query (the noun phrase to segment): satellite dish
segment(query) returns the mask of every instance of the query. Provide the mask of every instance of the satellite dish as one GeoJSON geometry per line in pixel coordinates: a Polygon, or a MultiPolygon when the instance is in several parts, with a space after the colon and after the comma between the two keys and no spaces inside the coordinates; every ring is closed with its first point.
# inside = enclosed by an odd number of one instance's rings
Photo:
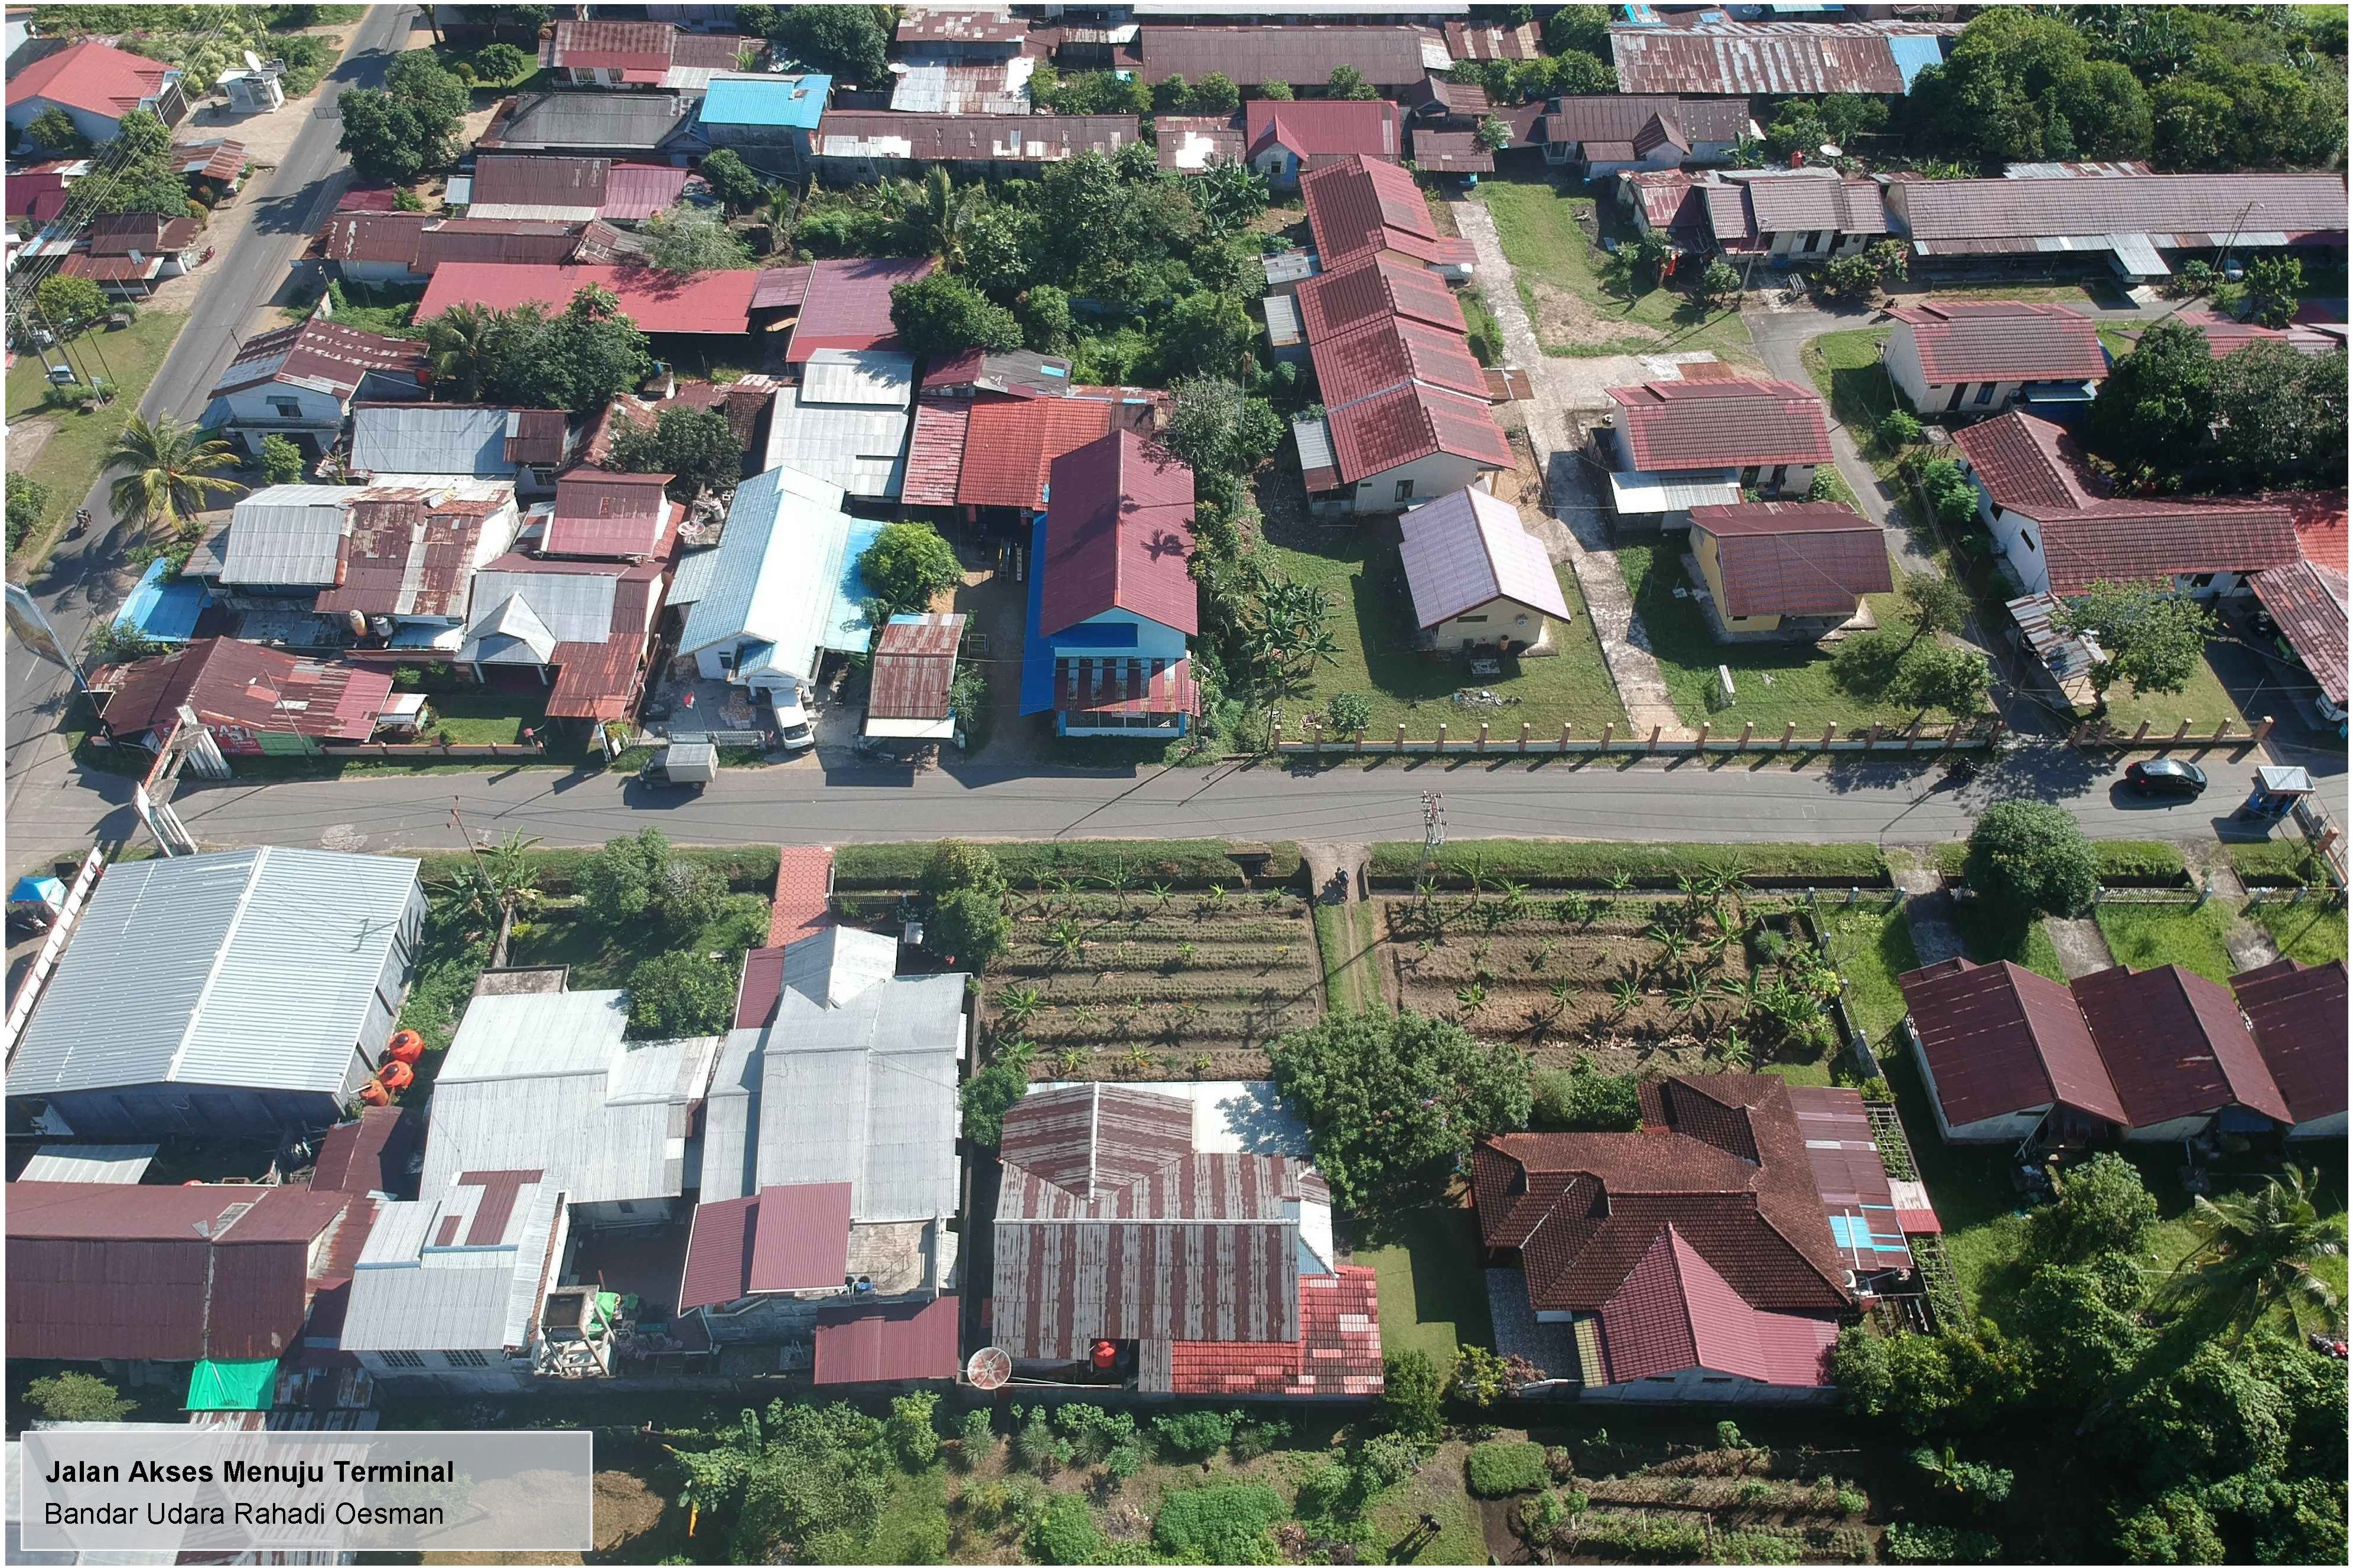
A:
{"type": "Polygon", "coordinates": [[[1824,142],[1819,150],[1825,159],[1834,160],[1843,155],[1841,148],[1835,143],[1824,142]]]}
{"type": "Polygon", "coordinates": [[[248,49],[242,52],[246,66],[248,70],[258,73],[262,69],[261,62],[254,52],[248,49]]]}
{"type": "Polygon", "coordinates": [[[973,1387],[984,1391],[993,1391],[1005,1386],[1011,1377],[1012,1363],[1009,1352],[1001,1347],[988,1346],[975,1352],[966,1363],[966,1379],[973,1387]]]}

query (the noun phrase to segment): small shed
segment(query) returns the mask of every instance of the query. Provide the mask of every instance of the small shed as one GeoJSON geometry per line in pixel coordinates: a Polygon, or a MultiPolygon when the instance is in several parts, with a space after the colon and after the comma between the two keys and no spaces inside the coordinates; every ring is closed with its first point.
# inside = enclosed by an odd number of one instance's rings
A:
{"type": "Polygon", "coordinates": [[[967,617],[952,615],[893,616],[883,628],[873,655],[865,735],[876,739],[946,740],[954,737],[957,727],[950,707],[950,693],[956,677],[958,651],[967,617]]]}
{"type": "Polygon", "coordinates": [[[1495,646],[1517,653],[1543,645],[1550,626],[1571,616],[1556,571],[1542,543],[1527,532],[1514,506],[1483,490],[1468,487],[1402,514],[1400,556],[1424,647],[1440,650],[1495,646]]]}

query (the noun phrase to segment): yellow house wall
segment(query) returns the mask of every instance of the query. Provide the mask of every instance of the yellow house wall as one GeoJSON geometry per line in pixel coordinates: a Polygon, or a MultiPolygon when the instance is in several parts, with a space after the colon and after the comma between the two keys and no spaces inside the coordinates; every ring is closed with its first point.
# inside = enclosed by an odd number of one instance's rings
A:
{"type": "Polygon", "coordinates": [[[1704,584],[1726,626],[1736,630],[1770,631],[1779,628],[1781,617],[1778,616],[1733,616],[1724,612],[1725,603],[1716,537],[1695,526],[1691,532],[1704,584]]]}
{"type": "Polygon", "coordinates": [[[1436,647],[1442,649],[1459,647],[1465,637],[1480,643],[1491,643],[1506,637],[1517,646],[1533,646],[1543,639],[1550,619],[1543,612],[1501,595],[1461,615],[1437,624],[1430,631],[1436,647]],[[1525,614],[1529,619],[1525,626],[1515,625],[1515,618],[1525,614]],[[1483,616],[1483,620],[1470,619],[1483,616]]]}

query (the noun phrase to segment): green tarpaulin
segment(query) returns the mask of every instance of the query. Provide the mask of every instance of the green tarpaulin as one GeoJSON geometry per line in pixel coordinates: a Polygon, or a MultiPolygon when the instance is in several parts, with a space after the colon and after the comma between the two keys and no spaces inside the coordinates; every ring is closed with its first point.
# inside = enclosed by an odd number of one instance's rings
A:
{"type": "Polygon", "coordinates": [[[213,1411],[262,1411],[271,1407],[278,1361],[271,1359],[236,1361],[201,1360],[195,1363],[185,1408],[192,1412],[213,1411]]]}

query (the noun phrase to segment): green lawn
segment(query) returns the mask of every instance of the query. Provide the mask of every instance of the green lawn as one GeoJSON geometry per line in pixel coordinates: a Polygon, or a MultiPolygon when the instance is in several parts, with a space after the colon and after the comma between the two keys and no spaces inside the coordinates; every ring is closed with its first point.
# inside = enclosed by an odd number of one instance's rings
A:
{"type": "Polygon", "coordinates": [[[1282,571],[1293,580],[1327,588],[1335,605],[1331,626],[1338,645],[1338,661],[1315,668],[1305,690],[1282,701],[1286,732],[1297,739],[1302,714],[1322,711],[1330,697],[1345,692],[1366,696],[1372,710],[1366,742],[1393,741],[1401,723],[1410,741],[1433,741],[1440,724],[1449,725],[1449,745],[1475,742],[1479,722],[1489,721],[1493,740],[1516,742],[1520,723],[1531,724],[1533,740],[1557,742],[1562,722],[1573,723],[1578,735],[1598,736],[1605,721],[1625,727],[1627,721],[1570,568],[1555,567],[1573,620],[1550,633],[1556,656],[1505,660],[1502,677],[1472,679],[1460,655],[1429,658],[1414,649],[1415,626],[1396,546],[1385,533],[1340,532],[1315,552],[1269,547],[1282,571]],[[1457,707],[1449,698],[1467,686],[1521,700],[1513,706],[1457,707]]]}
{"type": "Polygon", "coordinates": [[[1907,1010],[1896,977],[1920,966],[1900,896],[1892,907],[1860,904],[1852,909],[1823,909],[1818,912],[1819,923],[1833,961],[1846,982],[1845,1002],[1874,1047],[1884,1052],[1907,1010]]]}
{"type": "Polygon", "coordinates": [[[446,738],[453,744],[519,744],[522,727],[544,722],[546,693],[486,691],[479,693],[449,693],[429,696],[426,705],[434,717],[427,739],[446,738]]]}
{"type": "Polygon", "coordinates": [[[1353,901],[1335,904],[1318,901],[1314,907],[1314,922],[1324,968],[1327,1009],[1334,1012],[1366,1012],[1385,1010],[1380,981],[1377,918],[1371,904],[1353,901]]]}
{"type": "Polygon", "coordinates": [[[2127,682],[2115,686],[2108,694],[2106,718],[2112,728],[2131,735],[2144,720],[2149,723],[2151,735],[2172,735],[2182,719],[2189,720],[2192,734],[2212,735],[2216,726],[2225,721],[2240,723],[2244,717],[2208,660],[2199,661],[2182,692],[2140,695],[2127,682]]]}
{"type": "MultiPolygon", "coordinates": [[[[1760,735],[1774,736],[1793,720],[1800,735],[1819,739],[1826,723],[1836,722],[1843,737],[1877,722],[1899,728],[1922,716],[1929,731],[1940,731],[1952,718],[1941,710],[1918,710],[1856,697],[1832,678],[1832,655],[1813,645],[1782,643],[1725,644],[1715,641],[1698,601],[1674,594],[1690,584],[1678,542],[1657,545],[1621,544],[1616,552],[1620,567],[1634,596],[1638,614],[1680,717],[1693,726],[1707,721],[1721,733],[1753,720],[1760,735]],[[1736,698],[1728,708],[1711,709],[1719,663],[1731,668],[1736,698]]],[[[1872,595],[1868,601],[1883,626],[1906,627],[1900,595],[1872,595]]]]}
{"type": "Polygon", "coordinates": [[[1964,1297],[1973,1309],[1989,1275],[2017,1254],[2024,1239],[2025,1219],[2009,1178],[2009,1145],[1956,1147],[1943,1142],[1917,1065],[1908,1049],[1883,1058],[1883,1068],[1894,1097],[1920,1174],[1943,1229],[1945,1245],[1964,1297]]]}
{"type": "Polygon", "coordinates": [[[2315,897],[2295,906],[2283,900],[2254,905],[2245,912],[2269,932],[2282,955],[2311,966],[2346,959],[2348,954],[2347,910],[2343,903],[2315,897]]]}
{"type": "Polygon", "coordinates": [[[2062,983],[2066,979],[2056,949],[2039,918],[2021,927],[1981,900],[1955,900],[1952,906],[1952,921],[1961,936],[1967,954],[1974,963],[1989,963],[2005,960],[2062,983]]]}
{"type": "Polygon", "coordinates": [[[36,416],[46,416],[57,426],[30,463],[20,465],[12,455],[7,467],[49,487],[49,501],[43,519],[13,554],[11,563],[27,574],[37,568],[54,544],[60,527],[84,501],[116,437],[132,415],[185,321],[184,313],[144,310],[131,327],[118,331],[90,331],[76,341],[70,357],[113,382],[117,395],[108,407],[87,413],[43,410],[49,386],[40,354],[22,353],[6,376],[5,419],[12,426],[36,416]]]}
{"type": "Polygon", "coordinates": [[[1899,405],[1879,353],[1889,333],[1888,327],[1822,334],[1807,344],[1800,354],[1803,364],[1835,417],[1853,429],[1869,451],[1868,435],[1883,416],[1899,405]]]}
{"type": "Polygon", "coordinates": [[[1476,1218],[1468,1209],[1431,1207],[1358,1222],[1365,1244],[1354,1247],[1353,1262],[1376,1270],[1384,1351],[1421,1350],[1443,1371],[1451,1367],[1462,1343],[1493,1347],[1493,1337],[1480,1257],[1476,1218]]]}
{"type": "MultiPolygon", "coordinates": [[[[1596,211],[1595,200],[1566,180],[1499,178],[1482,181],[1472,195],[1487,204],[1541,343],[1548,353],[1585,357],[1624,353],[1711,351],[1723,360],[1755,364],[1755,348],[1736,307],[1708,310],[1673,289],[1656,289],[1630,296],[1613,289],[1604,276],[1609,258],[1588,242],[1577,218],[1596,211]]],[[[1599,206],[1601,235],[1630,241],[1634,232],[1612,202],[1599,206]]]]}
{"type": "Polygon", "coordinates": [[[2102,903],[2094,914],[2116,962],[2140,971],[2174,963],[2220,984],[2226,984],[2235,968],[2223,940],[2233,919],[2233,910],[2221,900],[2210,900],[2202,909],[2185,904],[2102,903]]]}

